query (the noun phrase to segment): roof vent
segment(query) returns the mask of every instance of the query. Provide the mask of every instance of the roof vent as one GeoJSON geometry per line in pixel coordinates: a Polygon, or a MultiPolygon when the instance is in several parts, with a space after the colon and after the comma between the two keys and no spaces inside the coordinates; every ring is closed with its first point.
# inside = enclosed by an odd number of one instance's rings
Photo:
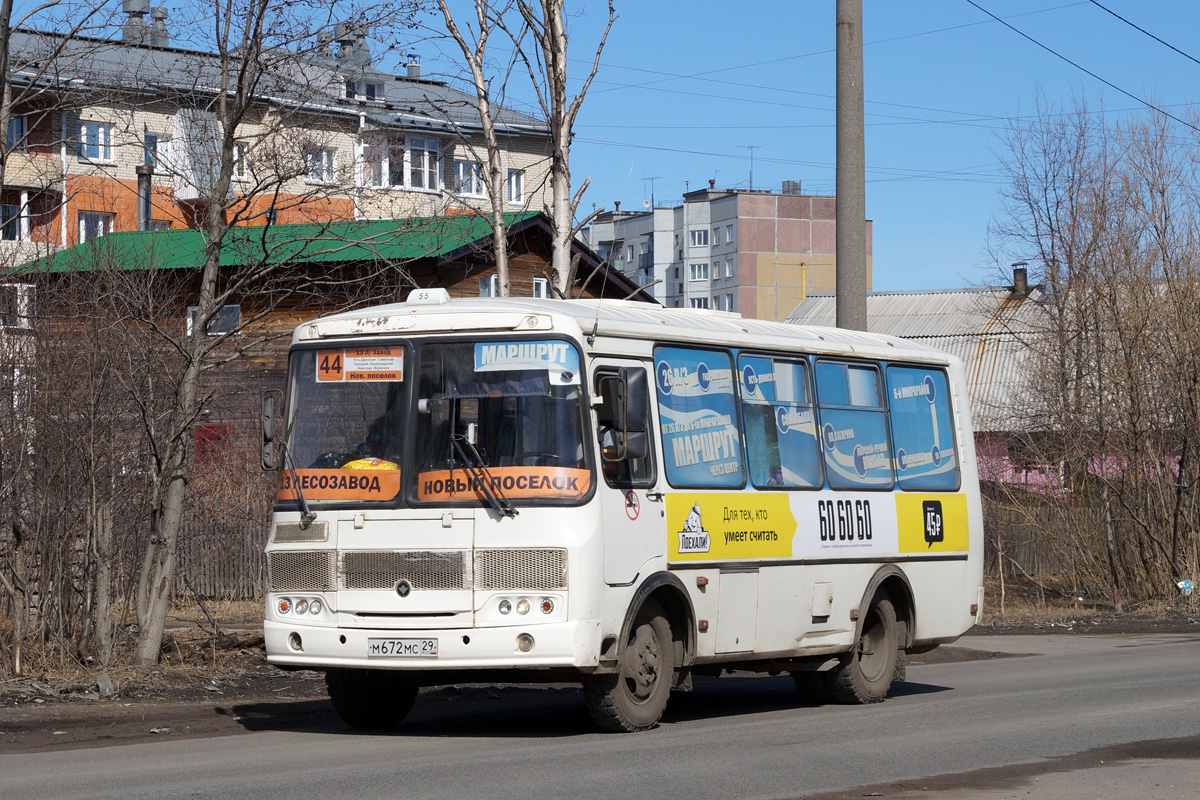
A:
{"type": "Polygon", "coordinates": [[[410,60],[406,66],[407,70],[407,77],[410,79],[416,80],[421,78],[421,65],[419,57],[418,55],[409,53],[410,60]]]}
{"type": "Polygon", "coordinates": [[[799,180],[785,180],[782,184],[782,194],[787,195],[802,195],[801,185],[803,183],[799,180]]]}
{"type": "Polygon", "coordinates": [[[150,13],[153,21],[150,30],[149,42],[151,46],[158,47],[167,47],[169,43],[169,33],[165,21],[168,16],[168,12],[166,8],[161,6],[152,9],[150,13]]]}
{"type": "Polygon", "coordinates": [[[149,0],[123,0],[122,9],[129,16],[127,20],[122,26],[122,42],[129,44],[143,44],[149,36],[150,30],[144,19],[144,15],[150,11],[149,0]]]}

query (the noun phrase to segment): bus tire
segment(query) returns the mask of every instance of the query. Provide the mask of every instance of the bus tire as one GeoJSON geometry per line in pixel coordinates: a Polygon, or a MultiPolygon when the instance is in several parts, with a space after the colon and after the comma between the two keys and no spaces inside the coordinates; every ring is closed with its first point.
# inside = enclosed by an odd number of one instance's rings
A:
{"type": "Polygon", "coordinates": [[[647,601],[638,612],[630,627],[627,641],[622,651],[619,667],[616,673],[587,677],[582,685],[586,704],[593,721],[603,730],[614,732],[636,732],[650,729],[656,725],[664,712],[674,680],[674,646],[669,622],[656,604],[647,601]]]}
{"type": "Polygon", "coordinates": [[[404,719],[413,707],[418,691],[417,684],[401,675],[379,670],[328,670],[325,677],[329,695],[338,716],[351,727],[368,730],[377,730],[395,727],[404,719]]]}
{"type": "Polygon", "coordinates": [[[860,635],[852,651],[843,658],[840,665],[826,674],[829,690],[836,701],[843,704],[865,704],[881,702],[886,697],[896,671],[898,650],[898,622],[893,604],[888,597],[877,597],[872,603],[863,622],[860,635]]]}

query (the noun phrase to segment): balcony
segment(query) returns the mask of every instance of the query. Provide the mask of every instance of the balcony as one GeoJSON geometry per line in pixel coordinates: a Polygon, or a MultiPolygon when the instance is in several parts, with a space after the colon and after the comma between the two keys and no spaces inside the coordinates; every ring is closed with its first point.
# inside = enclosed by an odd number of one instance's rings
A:
{"type": "Polygon", "coordinates": [[[6,188],[43,190],[48,188],[61,187],[63,175],[61,159],[55,155],[21,152],[10,152],[7,158],[4,183],[6,188]]]}
{"type": "Polygon", "coordinates": [[[637,267],[640,269],[652,268],[654,264],[654,251],[649,252],[639,254],[637,258],[637,267]]]}

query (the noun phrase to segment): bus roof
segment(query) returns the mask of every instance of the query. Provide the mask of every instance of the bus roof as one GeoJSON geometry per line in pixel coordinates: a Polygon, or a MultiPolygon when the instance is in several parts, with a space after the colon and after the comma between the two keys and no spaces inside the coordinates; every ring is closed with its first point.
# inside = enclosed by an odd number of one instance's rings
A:
{"type": "Polygon", "coordinates": [[[799,349],[808,352],[888,359],[902,358],[946,364],[960,360],[929,346],[891,336],[843,329],[806,326],[744,318],[738,313],[698,309],[670,309],[642,302],[605,299],[549,300],[527,298],[461,298],[434,304],[399,303],[369,307],[319,318],[297,327],[292,344],[342,338],[476,330],[551,331],[565,332],[579,339],[595,332],[597,337],[674,341],[744,348],[799,349]]]}

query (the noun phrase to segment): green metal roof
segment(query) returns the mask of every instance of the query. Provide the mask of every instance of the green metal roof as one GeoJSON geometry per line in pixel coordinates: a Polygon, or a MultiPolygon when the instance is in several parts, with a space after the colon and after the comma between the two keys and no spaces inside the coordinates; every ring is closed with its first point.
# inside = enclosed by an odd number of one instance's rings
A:
{"type": "MultiPolygon", "coordinates": [[[[473,214],[451,216],[288,225],[233,227],[226,233],[221,256],[222,267],[267,262],[331,263],[365,261],[409,261],[422,258],[445,256],[471,246],[493,233],[489,216],[473,214]]],[[[205,232],[192,229],[113,233],[20,266],[21,273],[90,271],[100,269],[200,269],[204,262],[205,232]]],[[[514,228],[539,215],[535,211],[506,214],[507,225],[514,228]]]]}

